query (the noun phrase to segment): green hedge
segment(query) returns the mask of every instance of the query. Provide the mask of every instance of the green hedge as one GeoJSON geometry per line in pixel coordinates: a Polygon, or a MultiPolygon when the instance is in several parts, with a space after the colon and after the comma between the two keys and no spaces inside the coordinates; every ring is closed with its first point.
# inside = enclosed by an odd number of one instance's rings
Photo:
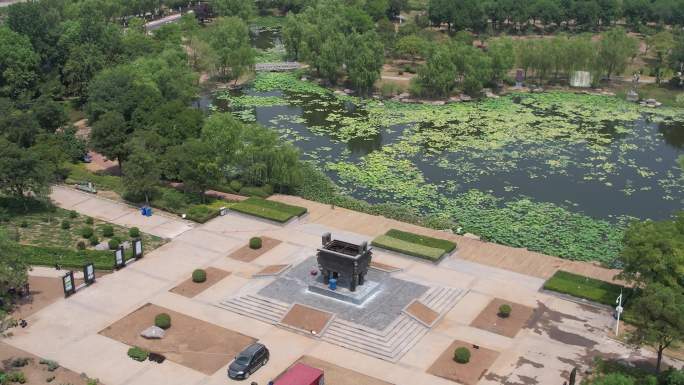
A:
{"type": "Polygon", "coordinates": [[[401,240],[433,248],[441,249],[448,253],[452,251],[456,248],[456,244],[450,241],[416,234],[402,231],[394,229],[390,229],[385,235],[401,240]]]}
{"type": "MultiPolygon", "coordinates": [[[[114,262],[114,253],[110,251],[86,250],[73,250],[62,248],[15,244],[11,246],[11,252],[20,257],[30,265],[48,266],[52,267],[58,264],[66,268],[82,269],[85,264],[92,262],[97,270],[112,270],[114,262]]],[[[133,258],[131,249],[126,251],[126,259],[133,258]]]]}
{"type": "Polygon", "coordinates": [[[253,197],[232,206],[230,209],[243,213],[260,217],[282,223],[286,222],[296,216],[300,216],[306,213],[307,209],[302,207],[289,205],[278,202],[265,200],[260,198],[253,197]]]}
{"type": "Polygon", "coordinates": [[[632,294],[632,289],[628,288],[623,288],[622,286],[591,278],[559,270],[549,279],[544,283],[544,289],[570,295],[574,297],[585,299],[610,306],[615,306],[615,300],[620,294],[622,288],[623,291],[623,298],[625,299],[632,294]]]}
{"type": "Polygon", "coordinates": [[[211,219],[215,218],[220,212],[211,208],[205,205],[195,205],[190,207],[187,211],[187,216],[186,218],[192,221],[200,223],[204,223],[211,219]]]}
{"type": "Polygon", "coordinates": [[[442,249],[434,248],[402,240],[385,235],[377,236],[372,242],[372,245],[385,249],[433,261],[437,260],[446,252],[442,249]]]}

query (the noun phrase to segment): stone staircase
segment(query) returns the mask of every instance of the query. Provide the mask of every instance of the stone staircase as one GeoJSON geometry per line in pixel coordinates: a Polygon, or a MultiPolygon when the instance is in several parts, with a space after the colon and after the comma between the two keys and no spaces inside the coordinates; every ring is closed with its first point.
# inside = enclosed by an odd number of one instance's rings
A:
{"type": "MultiPolygon", "coordinates": [[[[381,359],[396,363],[406,352],[408,352],[430,329],[402,312],[392,323],[382,330],[377,330],[335,317],[322,335],[319,336],[321,340],[381,359]]],[[[278,324],[290,308],[288,304],[266,297],[254,293],[221,301],[217,306],[226,310],[271,324],[278,324]]],[[[468,291],[444,287],[431,287],[419,300],[427,306],[440,313],[440,317],[447,313],[468,291]]]]}
{"type": "MultiPolygon", "coordinates": [[[[343,320],[338,317],[333,320],[321,338],[322,340],[384,360],[395,362],[408,352],[430,329],[403,313],[382,331],[369,328],[343,320]]],[[[447,312],[467,293],[463,290],[441,287],[433,287],[424,294],[419,300],[426,305],[436,311],[442,316],[447,312]]]]}
{"type": "Polygon", "coordinates": [[[288,304],[266,297],[255,294],[250,294],[244,296],[231,298],[218,303],[216,306],[244,316],[259,320],[266,323],[275,324],[279,323],[290,308],[288,304]]]}

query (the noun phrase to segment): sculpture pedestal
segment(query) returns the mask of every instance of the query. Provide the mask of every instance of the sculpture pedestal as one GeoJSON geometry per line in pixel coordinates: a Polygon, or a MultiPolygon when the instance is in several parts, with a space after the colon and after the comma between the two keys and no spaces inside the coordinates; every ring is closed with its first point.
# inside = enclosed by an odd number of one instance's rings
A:
{"type": "Polygon", "coordinates": [[[380,289],[380,285],[378,282],[366,280],[363,285],[357,286],[354,292],[351,291],[346,287],[338,285],[336,290],[332,290],[319,279],[312,279],[308,286],[308,292],[324,296],[356,305],[361,305],[380,289]]]}

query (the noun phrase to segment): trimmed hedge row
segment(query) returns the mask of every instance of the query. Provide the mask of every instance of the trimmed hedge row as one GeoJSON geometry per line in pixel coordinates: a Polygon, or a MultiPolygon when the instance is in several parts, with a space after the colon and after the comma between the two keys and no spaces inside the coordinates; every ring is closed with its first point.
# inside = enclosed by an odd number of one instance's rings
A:
{"type": "MultiPolygon", "coordinates": [[[[58,264],[67,268],[81,269],[87,263],[92,262],[97,270],[112,270],[114,262],[114,253],[110,251],[88,250],[74,250],[57,247],[36,246],[30,245],[15,244],[11,246],[11,252],[22,258],[22,260],[31,265],[48,266],[52,267],[58,264]]],[[[133,258],[131,249],[126,251],[126,259],[133,258]]]]}
{"type": "Polygon", "coordinates": [[[433,248],[441,249],[448,253],[452,251],[456,248],[456,244],[450,241],[426,236],[398,230],[394,229],[390,229],[386,234],[388,236],[405,241],[433,248]]]}
{"type": "Polygon", "coordinates": [[[434,248],[402,240],[385,235],[377,236],[372,242],[372,245],[385,249],[433,261],[437,260],[446,252],[442,249],[434,248]]]}
{"type": "Polygon", "coordinates": [[[615,299],[619,296],[622,288],[625,299],[632,294],[632,289],[623,287],[619,285],[563,271],[559,270],[550,278],[544,283],[544,289],[561,293],[611,306],[615,306],[615,299]]]}
{"type": "Polygon", "coordinates": [[[273,201],[270,201],[255,197],[251,197],[232,206],[231,209],[245,214],[252,215],[282,223],[286,222],[296,216],[300,216],[306,213],[307,209],[303,207],[295,206],[273,201]]]}

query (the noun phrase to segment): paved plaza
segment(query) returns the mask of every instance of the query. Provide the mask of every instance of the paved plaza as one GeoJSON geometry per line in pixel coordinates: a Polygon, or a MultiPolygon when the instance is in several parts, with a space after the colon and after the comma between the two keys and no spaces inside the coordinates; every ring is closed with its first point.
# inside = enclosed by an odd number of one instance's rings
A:
{"type": "MultiPolygon", "coordinates": [[[[29,327],[12,331],[15,335],[2,341],[39,357],[51,358],[76,373],[85,373],[107,385],[219,385],[233,382],[226,377],[226,365],[209,374],[167,359],[163,364],[133,361],[126,355],[129,345],[99,333],[148,303],[260,341],[272,351],[269,363],[248,379],[264,385],[301,359],[322,363],[338,373],[345,370],[366,376],[368,384],[445,385],[458,383],[431,373],[430,369],[454,342],[472,344],[497,353],[485,375],[475,381],[478,385],[511,384],[562,384],[573,365],[585,370],[597,355],[634,361],[654,359],[653,352],[632,349],[610,338],[614,322],[609,310],[576,303],[539,291],[546,277],[559,268],[586,273],[606,279],[612,272],[589,264],[571,262],[444,233],[290,197],[278,196],[271,198],[307,207],[310,213],[300,220],[281,225],[232,213],[200,225],[157,212],[150,218],[140,215],[135,208],[63,187],[54,187],[52,197],[57,205],[124,226],[133,226],[171,240],[125,269],[99,278],[97,283],[66,299],[59,299],[28,317],[29,327]],[[396,284],[363,311],[350,305],[303,297],[303,276],[311,270],[313,251],[319,246],[324,232],[353,241],[367,240],[392,228],[397,228],[455,239],[459,249],[437,265],[374,248],[373,261],[398,269],[390,273],[371,268],[370,281],[396,284]],[[496,298],[535,310],[517,333],[502,334],[482,326],[482,313],[496,298]],[[334,313],[320,336],[310,336],[279,324],[295,303],[334,313]],[[187,280],[194,269],[211,267],[228,273],[199,293],[187,296],[172,291],[187,280]],[[249,262],[228,257],[255,236],[266,236],[281,242],[249,262]],[[408,316],[402,309],[415,299],[440,314],[429,327],[408,316]],[[291,266],[277,276],[260,277],[256,274],[271,265],[291,266]],[[244,301],[245,308],[242,314],[235,309],[235,301],[244,301]],[[349,341],[348,333],[361,336],[349,341]]],[[[51,272],[41,269],[35,271],[46,277],[51,272]]]]}

